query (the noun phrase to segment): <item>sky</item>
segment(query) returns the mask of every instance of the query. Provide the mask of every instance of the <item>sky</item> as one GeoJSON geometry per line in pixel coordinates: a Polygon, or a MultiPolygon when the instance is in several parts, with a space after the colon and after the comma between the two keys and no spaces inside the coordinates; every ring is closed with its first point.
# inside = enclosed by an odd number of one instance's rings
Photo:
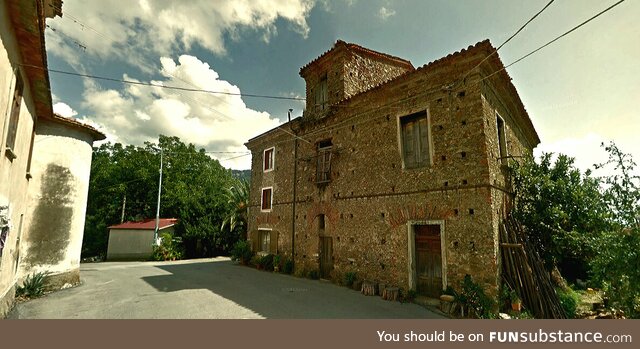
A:
{"type": "MultiPolygon", "coordinates": [[[[236,169],[250,169],[250,156],[244,144],[247,140],[287,121],[287,109],[293,108],[293,117],[302,115],[304,102],[162,89],[159,85],[282,97],[305,97],[304,81],[298,74],[300,68],[329,49],[339,39],[409,60],[418,67],[488,38],[496,48],[550,1],[546,0],[513,1],[509,0],[212,0],[173,1],[169,0],[64,0],[62,17],[49,20],[46,35],[49,68],[92,75],[150,83],[157,86],[138,86],[54,73],[50,73],[55,112],[96,126],[107,134],[109,141],[138,145],[157,140],[159,134],[176,136],[208,151],[225,166],[236,169]]],[[[575,157],[577,166],[584,170],[608,157],[600,144],[614,141],[620,149],[640,161],[640,113],[636,105],[640,98],[640,21],[640,0],[629,0],[548,47],[507,69],[542,141],[533,153],[558,152],[575,157]]],[[[498,53],[504,64],[508,64],[613,4],[615,0],[560,0],[552,4],[498,53]]]]}

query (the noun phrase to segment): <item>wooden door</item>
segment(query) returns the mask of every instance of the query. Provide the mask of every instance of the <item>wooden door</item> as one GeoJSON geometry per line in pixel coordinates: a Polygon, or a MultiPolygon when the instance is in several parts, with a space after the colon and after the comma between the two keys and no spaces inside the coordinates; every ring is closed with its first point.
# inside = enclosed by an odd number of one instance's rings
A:
{"type": "Polygon", "coordinates": [[[320,236],[320,249],[319,253],[320,257],[320,277],[324,279],[330,279],[330,274],[333,269],[333,246],[331,237],[326,237],[320,236]]]}
{"type": "Polygon", "coordinates": [[[442,290],[442,266],[441,243],[441,234],[439,225],[415,225],[415,245],[417,288],[417,293],[432,297],[439,297],[442,290]]]}

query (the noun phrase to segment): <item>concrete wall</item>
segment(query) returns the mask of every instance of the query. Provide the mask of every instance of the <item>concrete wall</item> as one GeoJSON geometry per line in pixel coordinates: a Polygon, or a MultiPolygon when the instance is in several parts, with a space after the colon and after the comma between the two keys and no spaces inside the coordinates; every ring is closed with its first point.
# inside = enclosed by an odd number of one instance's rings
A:
{"type": "Polygon", "coordinates": [[[24,234],[21,245],[20,274],[22,278],[32,273],[43,271],[50,272],[49,287],[54,288],[68,284],[74,285],[79,282],[80,257],[84,228],[91,164],[93,140],[89,134],[70,127],[60,122],[41,119],[37,124],[31,171],[32,177],[29,192],[29,205],[24,234]]]}
{"type": "MultiPolygon", "coordinates": [[[[496,295],[499,282],[499,255],[497,233],[499,217],[505,212],[497,210],[502,204],[505,178],[497,158],[495,110],[485,97],[486,93],[480,84],[461,84],[451,91],[442,89],[478,63],[490,50],[483,45],[453,59],[447,58],[369,91],[355,96],[321,120],[306,119],[308,115],[282,127],[290,127],[307,141],[298,140],[296,215],[292,213],[293,195],[294,139],[283,132],[270,132],[247,143],[253,154],[249,217],[249,236],[255,242],[259,229],[271,229],[278,235],[278,252],[291,256],[292,220],[295,225],[295,253],[296,269],[318,269],[319,236],[333,236],[334,279],[339,281],[345,272],[356,270],[358,277],[412,289],[412,263],[410,233],[411,225],[417,222],[436,222],[442,226],[445,282],[457,288],[466,274],[470,274],[492,294],[496,295]],[[400,148],[400,118],[422,110],[428,112],[432,157],[430,166],[414,169],[404,169],[400,148]],[[315,184],[317,143],[328,138],[332,141],[331,181],[326,187],[315,184]],[[260,189],[264,187],[273,187],[273,209],[269,212],[260,212],[260,189]],[[262,150],[275,146],[275,170],[267,173],[262,172],[262,150]],[[325,229],[318,229],[319,214],[325,215],[325,229]]],[[[522,116],[516,109],[503,110],[507,127],[507,144],[512,154],[530,151],[531,143],[518,131],[522,116]]],[[[468,79],[478,79],[475,72],[468,79]]]]}
{"type": "MultiPolygon", "coordinates": [[[[109,233],[109,237],[107,255],[107,260],[145,260],[151,257],[153,249],[152,248],[154,241],[154,230],[128,229],[111,229],[109,233]]],[[[161,229],[159,233],[168,233],[173,234],[175,228],[169,227],[170,228],[161,229]]]]}
{"type": "Polygon", "coordinates": [[[18,53],[18,45],[4,1],[0,6],[0,172],[0,205],[8,208],[4,212],[9,221],[10,229],[7,242],[0,260],[0,319],[9,310],[14,298],[15,285],[17,278],[17,261],[19,257],[19,243],[27,208],[27,192],[29,185],[29,181],[26,176],[31,137],[34,125],[35,113],[35,105],[26,75],[21,73],[25,84],[22,104],[19,117],[17,135],[14,150],[16,158],[11,161],[5,154],[5,147],[12,99],[15,82],[15,73],[18,65],[22,60],[18,53]]]}

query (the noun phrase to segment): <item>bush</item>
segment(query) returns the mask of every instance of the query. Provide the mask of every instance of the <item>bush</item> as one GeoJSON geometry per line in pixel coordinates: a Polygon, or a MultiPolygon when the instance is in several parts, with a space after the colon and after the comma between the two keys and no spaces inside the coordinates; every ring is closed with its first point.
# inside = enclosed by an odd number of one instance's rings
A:
{"type": "Polygon", "coordinates": [[[268,254],[261,257],[260,264],[262,268],[263,269],[267,271],[273,271],[274,269],[274,255],[272,254],[268,254]]]}
{"type": "Polygon", "coordinates": [[[400,292],[401,292],[400,297],[400,301],[404,303],[405,302],[412,302],[416,299],[417,295],[418,295],[416,290],[412,289],[408,290],[405,294],[404,290],[401,289],[400,292]]]}
{"type": "Polygon", "coordinates": [[[184,248],[181,242],[173,238],[173,236],[169,233],[162,233],[160,236],[160,246],[153,246],[152,260],[158,261],[177,260],[184,258],[184,248]]]}
{"type": "Polygon", "coordinates": [[[576,314],[577,307],[580,301],[580,297],[578,293],[569,288],[565,291],[557,287],[556,291],[559,297],[561,305],[568,319],[569,318],[575,318],[576,314]]]}
{"type": "Polygon", "coordinates": [[[39,297],[43,295],[45,290],[45,279],[49,272],[39,272],[28,275],[21,286],[16,289],[16,296],[20,297],[20,296],[28,298],[35,298],[39,297]]]}
{"type": "Polygon", "coordinates": [[[307,277],[314,280],[318,280],[320,277],[319,271],[316,269],[315,269],[309,272],[307,276],[309,276],[307,277]]]}
{"type": "Polygon", "coordinates": [[[458,302],[466,308],[469,309],[469,313],[474,312],[477,317],[482,318],[495,318],[495,314],[493,311],[494,301],[486,295],[482,287],[476,283],[472,281],[471,276],[467,274],[464,278],[461,292],[456,296],[458,302]]]}
{"type": "Polygon", "coordinates": [[[357,278],[357,276],[356,272],[350,271],[348,272],[346,272],[344,276],[344,282],[346,286],[351,287],[352,287],[357,278]]]}
{"type": "Polygon", "coordinates": [[[262,257],[258,255],[253,255],[250,260],[250,265],[254,266],[259,269],[262,269],[262,263],[261,265],[262,259],[262,257]]]}
{"type": "Polygon", "coordinates": [[[253,255],[249,242],[245,240],[241,240],[236,242],[231,252],[231,256],[232,260],[237,261],[246,266],[252,259],[253,255]]]}
{"type": "Polygon", "coordinates": [[[282,268],[281,264],[282,256],[278,255],[276,255],[273,257],[273,261],[274,271],[280,271],[282,268]]]}
{"type": "Polygon", "coordinates": [[[289,258],[287,258],[283,264],[282,271],[283,273],[288,274],[292,274],[294,265],[293,260],[289,258]]]}

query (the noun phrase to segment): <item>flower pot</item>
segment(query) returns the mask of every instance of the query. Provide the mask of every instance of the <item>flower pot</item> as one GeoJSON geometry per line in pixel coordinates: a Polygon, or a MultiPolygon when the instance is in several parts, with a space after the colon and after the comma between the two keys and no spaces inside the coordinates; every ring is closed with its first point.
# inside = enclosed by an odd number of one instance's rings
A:
{"type": "Polygon", "coordinates": [[[522,306],[521,302],[514,302],[511,304],[512,310],[519,312],[521,311],[521,306],[522,306]]]}

